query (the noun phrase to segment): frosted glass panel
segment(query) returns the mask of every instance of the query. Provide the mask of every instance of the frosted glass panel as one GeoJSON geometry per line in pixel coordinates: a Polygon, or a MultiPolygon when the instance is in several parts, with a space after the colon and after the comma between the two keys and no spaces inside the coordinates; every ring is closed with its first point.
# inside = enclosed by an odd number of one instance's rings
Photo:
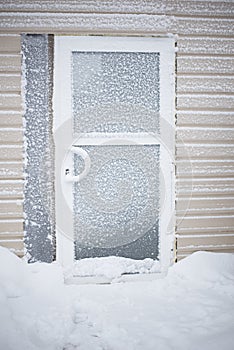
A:
{"type": "Polygon", "coordinates": [[[159,133],[159,120],[160,98],[159,90],[160,86],[159,76],[160,58],[159,53],[139,53],[135,52],[131,53],[119,52],[73,52],[72,57],[73,107],[73,128],[75,133],[86,132],[150,132],[159,133]]]}
{"type": "MultiPolygon", "coordinates": [[[[76,258],[92,257],[116,255],[137,259],[143,259],[147,257],[158,258],[158,239],[159,233],[158,229],[159,209],[159,167],[160,145],[102,145],[98,146],[81,146],[89,154],[91,161],[90,173],[81,182],[73,184],[74,199],[74,223],[76,258]]],[[[74,167],[76,175],[82,172],[84,164],[81,158],[74,154],[74,167]]]]}

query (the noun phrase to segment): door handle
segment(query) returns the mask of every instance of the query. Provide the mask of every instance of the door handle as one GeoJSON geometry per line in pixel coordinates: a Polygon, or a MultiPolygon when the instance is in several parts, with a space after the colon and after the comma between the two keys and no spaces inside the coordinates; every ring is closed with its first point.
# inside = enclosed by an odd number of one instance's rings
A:
{"type": "Polygon", "coordinates": [[[80,147],[78,147],[72,146],[70,149],[71,152],[77,154],[83,159],[84,163],[84,170],[78,175],[73,175],[70,171],[70,169],[65,169],[65,177],[66,181],[71,182],[78,182],[82,180],[88,173],[90,169],[91,164],[91,160],[88,154],[85,150],[80,147]]]}

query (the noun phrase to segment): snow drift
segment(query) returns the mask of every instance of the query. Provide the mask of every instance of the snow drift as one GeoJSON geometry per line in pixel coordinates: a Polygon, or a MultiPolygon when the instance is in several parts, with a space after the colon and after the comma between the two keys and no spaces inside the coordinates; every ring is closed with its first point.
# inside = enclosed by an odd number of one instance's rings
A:
{"type": "MultiPolygon", "coordinates": [[[[152,274],[152,281],[127,283],[115,283],[107,285],[64,285],[63,269],[56,263],[49,264],[39,263],[28,265],[4,248],[0,248],[0,348],[6,350],[16,350],[20,349],[31,350],[45,349],[52,350],[70,350],[74,349],[93,350],[103,349],[108,350],[157,350],[180,349],[178,350],[213,349],[231,350],[233,346],[234,318],[234,255],[199,252],[192,255],[170,268],[167,278],[155,279],[152,274]]],[[[117,268],[117,273],[122,272],[117,268]]]]}

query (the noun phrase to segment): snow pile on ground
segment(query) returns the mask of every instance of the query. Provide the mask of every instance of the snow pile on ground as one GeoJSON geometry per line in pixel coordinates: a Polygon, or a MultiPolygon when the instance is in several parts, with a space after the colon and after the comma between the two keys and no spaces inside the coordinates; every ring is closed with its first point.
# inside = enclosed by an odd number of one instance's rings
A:
{"type": "MultiPolygon", "coordinates": [[[[195,350],[199,349],[212,350],[233,350],[234,314],[234,254],[220,254],[200,252],[196,253],[170,268],[167,278],[155,279],[152,274],[152,281],[119,283],[104,285],[64,285],[63,278],[63,270],[56,263],[50,264],[37,263],[28,265],[16,257],[6,249],[0,247],[0,348],[6,350],[41,350],[124,350],[195,350]]],[[[117,269],[118,275],[121,270],[117,269]]]]}
{"type": "Polygon", "coordinates": [[[0,349],[8,350],[9,349],[28,349],[32,350],[37,349],[61,349],[61,344],[65,343],[66,339],[74,325],[72,317],[73,313],[70,302],[66,293],[63,281],[63,271],[55,264],[38,264],[28,265],[4,248],[0,248],[0,345],[0,349]]]}
{"type": "Polygon", "coordinates": [[[126,273],[133,273],[131,274],[140,273],[145,273],[160,272],[161,267],[159,262],[149,258],[142,260],[137,260],[126,258],[111,256],[112,257],[107,257],[87,259],[83,259],[76,262],[73,267],[71,271],[73,275],[81,277],[94,276],[99,276],[106,277],[110,279],[115,279],[126,273]]]}

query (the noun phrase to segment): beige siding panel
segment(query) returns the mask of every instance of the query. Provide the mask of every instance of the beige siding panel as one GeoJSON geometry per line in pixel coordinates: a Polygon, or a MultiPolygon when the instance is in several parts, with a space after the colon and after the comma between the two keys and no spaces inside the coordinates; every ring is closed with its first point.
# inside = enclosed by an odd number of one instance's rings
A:
{"type": "MultiPolygon", "coordinates": [[[[165,8],[163,13],[174,15],[195,16],[209,16],[214,17],[219,16],[232,17],[234,12],[234,5],[232,1],[225,2],[215,1],[216,2],[208,1],[210,2],[204,1],[198,1],[200,0],[193,1],[189,0],[183,1],[167,0],[169,1],[160,1],[165,4],[165,8]]],[[[153,6],[155,3],[155,1],[152,1],[153,6]]]]}
{"type": "Polygon", "coordinates": [[[0,13],[0,31],[3,32],[32,32],[30,33],[43,32],[72,34],[79,33],[150,33],[155,32],[164,33],[168,31],[168,29],[173,27],[174,17],[166,17],[162,15],[144,15],[122,14],[83,14],[71,12],[69,13],[44,13],[38,12],[36,13],[0,13]],[[12,21],[14,18],[14,25],[12,28],[12,21]]]}
{"type": "Polygon", "coordinates": [[[8,199],[12,198],[21,199],[23,196],[23,181],[21,180],[8,180],[10,181],[4,180],[0,180],[0,199],[8,199]]]}
{"type": "Polygon", "coordinates": [[[15,112],[11,111],[10,112],[4,111],[0,111],[0,128],[3,127],[20,127],[22,128],[23,123],[23,119],[22,114],[16,111],[15,112]]]}
{"type": "Polygon", "coordinates": [[[1,201],[0,202],[0,218],[3,219],[19,218],[23,218],[23,205],[22,201],[18,200],[3,200],[1,201]]]}
{"type": "Polygon", "coordinates": [[[17,255],[22,256],[23,254],[24,246],[23,239],[11,239],[13,240],[7,239],[9,240],[4,239],[2,240],[0,240],[0,245],[9,249],[15,252],[17,255]]]}
{"type": "Polygon", "coordinates": [[[216,36],[214,35],[221,36],[233,36],[234,23],[234,19],[222,19],[210,18],[208,21],[207,18],[202,18],[196,17],[198,18],[182,17],[181,18],[177,17],[173,29],[179,34],[188,35],[186,34],[195,35],[205,35],[216,36]]]}
{"type": "Polygon", "coordinates": [[[16,110],[20,111],[21,109],[21,103],[22,103],[20,94],[0,94],[0,110],[16,110]]]}
{"type": "MultiPolygon", "coordinates": [[[[180,228],[178,224],[177,229],[177,238],[179,239],[190,236],[190,237],[195,236],[199,237],[203,236],[214,237],[218,235],[221,237],[230,236],[234,235],[234,229],[233,225],[227,227],[219,226],[209,226],[203,227],[199,226],[180,228]]],[[[207,222],[201,218],[200,222],[209,225],[209,224],[208,220],[207,222]]],[[[180,217],[176,220],[180,223],[180,217]]]]}
{"type": "Polygon", "coordinates": [[[216,78],[214,75],[221,74],[234,74],[234,57],[219,57],[187,56],[177,56],[177,70],[179,74],[192,74],[190,73],[197,74],[212,74],[216,78]]]}
{"type": "Polygon", "coordinates": [[[189,237],[185,238],[185,237],[177,239],[177,245],[178,249],[186,249],[190,248],[194,249],[196,246],[199,247],[203,247],[210,246],[210,247],[214,246],[218,246],[220,247],[224,245],[229,246],[234,246],[234,236],[225,236],[221,235],[223,236],[199,237],[189,237]]]}
{"type": "Polygon", "coordinates": [[[200,111],[178,111],[177,114],[177,126],[188,126],[192,127],[197,126],[217,126],[215,127],[224,126],[234,126],[234,112],[232,111],[227,112],[213,111],[208,111],[204,112],[200,111]]]}
{"type": "Polygon", "coordinates": [[[22,129],[17,129],[19,128],[13,129],[7,128],[3,129],[5,128],[1,129],[0,130],[0,143],[3,144],[7,144],[22,143],[23,137],[23,133],[22,129]]]}
{"type": "Polygon", "coordinates": [[[197,37],[179,37],[177,41],[178,55],[183,54],[189,54],[187,55],[195,54],[199,54],[199,55],[203,54],[207,55],[211,54],[218,55],[234,55],[234,38],[228,38],[206,37],[201,38],[197,37]]]}
{"type": "Polygon", "coordinates": [[[181,109],[188,110],[188,109],[195,110],[203,110],[201,109],[207,110],[205,109],[212,110],[232,110],[233,112],[234,106],[234,96],[223,95],[219,94],[215,95],[208,95],[202,94],[198,95],[186,94],[178,94],[177,97],[177,106],[178,110],[183,110],[181,109]]]}
{"type": "Polygon", "coordinates": [[[228,216],[222,216],[216,217],[212,216],[206,217],[184,217],[182,221],[180,217],[178,217],[177,222],[178,223],[177,230],[178,233],[182,232],[195,231],[205,232],[208,228],[216,229],[216,231],[222,231],[226,232],[228,229],[232,231],[234,236],[234,216],[226,215],[228,216]]]}
{"type": "Polygon", "coordinates": [[[234,196],[232,197],[227,196],[211,197],[207,196],[203,197],[190,197],[184,198],[178,196],[178,201],[177,199],[176,206],[177,216],[181,218],[183,216],[193,215],[198,215],[202,216],[207,215],[219,215],[224,214],[228,211],[232,216],[234,212],[234,196]]]}
{"type": "MultiPolygon", "coordinates": [[[[20,74],[21,60],[21,56],[16,54],[14,56],[13,54],[9,55],[10,54],[6,55],[0,54],[0,72],[5,72],[3,73],[10,72],[19,72],[20,74]]],[[[1,53],[1,49],[0,51],[1,53]]]]}
{"type": "Polygon", "coordinates": [[[23,145],[0,145],[0,160],[4,160],[8,161],[13,160],[22,160],[23,162],[23,151],[24,153],[23,145]]]}
{"type": "Polygon", "coordinates": [[[216,76],[209,77],[211,76],[178,76],[177,81],[177,92],[182,93],[202,93],[200,92],[209,93],[233,93],[234,91],[234,77],[221,77],[216,75],[216,76]]]}
{"type": "Polygon", "coordinates": [[[234,147],[233,145],[225,144],[200,144],[194,145],[187,143],[189,144],[178,144],[177,147],[176,151],[177,155],[177,160],[182,159],[231,159],[231,161],[234,157],[234,147]]]}
{"type": "Polygon", "coordinates": [[[0,35],[0,199],[0,244],[16,251],[18,255],[23,255],[23,209],[22,205],[23,191],[23,133],[22,128],[23,124],[23,120],[21,112],[22,108],[21,93],[21,39],[20,35],[0,35]],[[20,218],[21,221],[14,220],[20,218]],[[15,201],[10,199],[17,199],[15,201]]]}
{"type": "Polygon", "coordinates": [[[19,162],[0,162],[0,179],[14,178],[19,179],[23,179],[23,164],[22,160],[21,162],[17,161],[19,162]]]}
{"type": "Polygon", "coordinates": [[[221,178],[217,177],[219,178],[201,178],[181,179],[177,180],[177,193],[182,195],[183,194],[188,194],[192,192],[195,196],[196,194],[200,195],[215,194],[213,195],[228,193],[226,194],[234,196],[234,177],[226,178],[221,178]]]}
{"type": "Polygon", "coordinates": [[[16,36],[10,35],[0,35],[0,52],[3,53],[15,53],[13,54],[20,53],[21,51],[21,40],[20,35],[14,35],[16,36]]]}
{"type": "Polygon", "coordinates": [[[22,239],[22,241],[24,237],[23,233],[19,233],[15,232],[12,233],[10,232],[6,233],[7,234],[3,233],[0,233],[0,241],[7,240],[17,240],[22,239]]]}
{"type": "Polygon", "coordinates": [[[21,90],[21,78],[20,74],[0,74],[0,92],[20,92],[21,90]]]}
{"type": "Polygon", "coordinates": [[[177,176],[180,177],[195,177],[199,176],[210,177],[216,176],[224,177],[233,176],[234,178],[234,159],[233,162],[221,161],[220,162],[216,161],[211,161],[206,160],[202,162],[200,161],[196,161],[198,162],[192,161],[187,160],[182,162],[177,162],[176,168],[177,176]]]}
{"type": "Polygon", "coordinates": [[[33,32],[68,33],[111,33],[163,33],[173,32],[185,35],[189,34],[193,35],[232,36],[234,29],[234,21],[231,19],[222,19],[210,18],[208,22],[206,18],[189,18],[159,15],[149,15],[141,14],[137,15],[131,14],[82,14],[70,12],[65,14],[59,13],[17,13],[6,13],[2,12],[0,15],[0,28],[1,32],[33,32]]]}
{"type": "Polygon", "coordinates": [[[185,1],[163,0],[147,0],[146,2],[141,0],[121,0],[121,5],[117,2],[113,0],[106,0],[88,1],[83,0],[79,1],[69,0],[64,1],[50,0],[36,1],[28,0],[18,0],[13,3],[9,1],[9,2],[2,1],[1,8],[2,11],[27,11],[60,12],[93,12],[100,13],[104,12],[113,13],[143,13],[170,14],[190,15],[223,16],[228,17],[233,15],[233,4],[231,1],[227,2],[215,1],[215,2],[193,1],[189,0],[185,1]]]}
{"type": "Polygon", "coordinates": [[[177,43],[178,48],[177,71],[178,75],[177,84],[177,148],[176,152],[177,156],[176,170],[177,178],[176,188],[177,194],[176,208],[177,216],[177,256],[181,258],[197,250],[220,251],[234,251],[234,134],[233,93],[234,81],[233,77],[234,69],[234,60],[231,56],[234,52],[234,38],[218,38],[214,32],[213,37],[179,37],[177,43]]]}
{"type": "Polygon", "coordinates": [[[221,253],[234,253],[234,245],[230,245],[226,246],[217,246],[207,247],[209,246],[194,247],[182,249],[180,248],[177,252],[177,261],[179,261],[184,258],[193,253],[197,251],[204,250],[202,251],[221,253]]]}
{"type": "Polygon", "coordinates": [[[0,199],[0,245],[13,249],[19,255],[23,255],[23,208],[22,204],[23,192],[23,142],[22,119],[21,111],[22,109],[22,103],[20,94],[21,88],[21,39],[20,35],[0,35],[0,199]]]}
{"type": "Polygon", "coordinates": [[[210,128],[198,127],[194,128],[190,127],[182,127],[177,129],[177,139],[179,139],[183,142],[202,142],[200,143],[208,142],[212,142],[215,140],[216,142],[233,143],[234,143],[234,128],[210,128]]]}
{"type": "Polygon", "coordinates": [[[23,220],[7,220],[9,221],[4,220],[0,220],[0,238],[1,240],[1,235],[4,234],[6,235],[8,233],[23,232],[23,220]]]}

